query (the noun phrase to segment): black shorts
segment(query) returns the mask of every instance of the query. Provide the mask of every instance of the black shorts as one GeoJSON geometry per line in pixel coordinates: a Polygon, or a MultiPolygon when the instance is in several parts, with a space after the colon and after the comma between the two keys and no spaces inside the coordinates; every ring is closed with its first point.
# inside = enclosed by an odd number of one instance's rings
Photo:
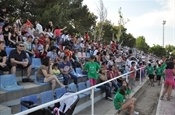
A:
{"type": "Polygon", "coordinates": [[[16,66],[16,68],[22,69],[26,69],[32,64],[28,63],[28,65],[24,67],[24,66],[19,64],[11,63],[10,65],[11,69],[13,66],[16,66]]]}
{"type": "Polygon", "coordinates": [[[154,79],[154,75],[153,74],[149,74],[149,79],[154,79]]]}
{"type": "Polygon", "coordinates": [[[3,67],[0,66],[0,70],[5,72],[10,71],[10,69],[8,65],[7,65],[3,67]]]}
{"type": "Polygon", "coordinates": [[[157,75],[156,81],[157,80],[161,80],[161,75],[157,75]]]}

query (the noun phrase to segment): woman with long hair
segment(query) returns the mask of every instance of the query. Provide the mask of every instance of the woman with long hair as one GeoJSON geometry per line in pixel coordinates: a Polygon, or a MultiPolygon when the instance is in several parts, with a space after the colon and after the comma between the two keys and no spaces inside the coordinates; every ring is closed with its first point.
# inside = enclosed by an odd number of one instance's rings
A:
{"type": "Polygon", "coordinates": [[[171,96],[172,90],[175,86],[174,78],[175,74],[174,62],[172,61],[171,61],[167,63],[167,66],[165,72],[165,88],[161,97],[162,101],[163,100],[166,93],[168,94],[167,100],[170,101],[171,101],[171,96]]]}

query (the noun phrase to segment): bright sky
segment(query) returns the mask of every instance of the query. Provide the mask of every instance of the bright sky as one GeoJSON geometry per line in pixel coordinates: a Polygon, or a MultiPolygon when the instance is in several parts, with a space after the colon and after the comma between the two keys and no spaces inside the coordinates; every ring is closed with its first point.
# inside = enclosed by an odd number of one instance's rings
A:
{"type": "MultiPolygon", "coordinates": [[[[165,41],[165,45],[170,44],[175,46],[175,0],[103,0],[104,5],[107,9],[108,13],[107,19],[109,20],[116,25],[118,24],[119,17],[118,15],[118,11],[121,6],[122,10],[123,18],[127,19],[127,17],[130,21],[124,26],[127,28],[127,33],[131,33],[134,37],[143,36],[146,38],[146,42],[151,46],[154,44],[157,44],[162,45],[163,43],[163,20],[166,20],[164,36],[165,41]]],[[[98,16],[97,7],[98,5],[99,7],[99,0],[84,0],[82,4],[86,4],[91,12],[98,16]]]]}

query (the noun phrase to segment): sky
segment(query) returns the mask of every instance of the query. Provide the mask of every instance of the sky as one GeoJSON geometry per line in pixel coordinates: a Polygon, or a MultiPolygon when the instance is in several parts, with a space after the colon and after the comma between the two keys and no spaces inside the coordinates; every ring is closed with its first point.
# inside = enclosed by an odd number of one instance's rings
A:
{"type": "MultiPolygon", "coordinates": [[[[131,33],[136,39],[139,36],[144,36],[146,40],[147,43],[151,46],[153,46],[153,44],[158,44],[162,46],[163,44],[163,20],[167,21],[166,22],[164,26],[164,44],[166,45],[170,44],[175,46],[175,0],[103,0],[104,5],[107,10],[108,14],[107,15],[107,19],[111,21],[114,25],[118,25],[119,16],[118,11],[121,6],[121,11],[123,16],[125,20],[129,19],[129,21],[124,25],[127,29],[127,33],[131,33]]],[[[84,0],[82,5],[87,5],[91,13],[92,12],[98,16],[97,8],[99,5],[99,0],[84,0]]]]}

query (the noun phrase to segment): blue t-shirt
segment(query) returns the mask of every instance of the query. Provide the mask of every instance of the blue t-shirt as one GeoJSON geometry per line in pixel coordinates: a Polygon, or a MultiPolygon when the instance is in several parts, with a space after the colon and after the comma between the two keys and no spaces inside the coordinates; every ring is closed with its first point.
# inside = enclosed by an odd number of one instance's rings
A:
{"type": "Polygon", "coordinates": [[[66,62],[67,63],[63,62],[62,61],[59,65],[59,67],[61,70],[62,68],[64,72],[66,72],[70,71],[71,67],[72,66],[70,61],[66,62]]]}

